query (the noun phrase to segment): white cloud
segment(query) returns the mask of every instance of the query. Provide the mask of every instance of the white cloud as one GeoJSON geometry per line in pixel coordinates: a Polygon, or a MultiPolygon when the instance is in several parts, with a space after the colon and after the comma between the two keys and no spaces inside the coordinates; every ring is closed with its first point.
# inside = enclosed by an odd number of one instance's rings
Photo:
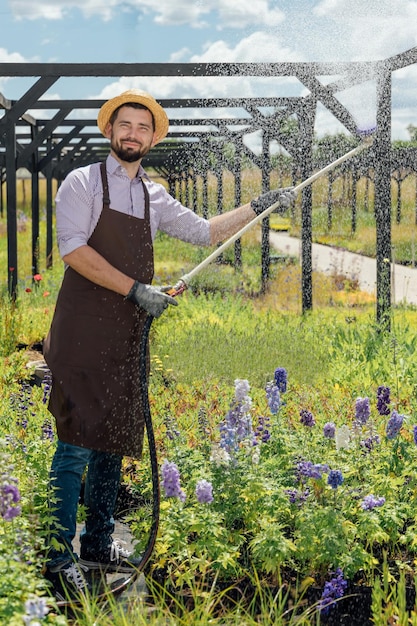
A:
{"type": "MultiPolygon", "coordinates": [[[[20,53],[16,52],[11,52],[13,53],[8,52],[5,48],[0,48],[0,63],[19,62],[24,62],[26,59],[20,53]]],[[[13,79],[10,77],[0,77],[0,93],[3,93],[7,82],[13,79]]],[[[3,94],[7,96],[7,94],[3,94]]]]}
{"type": "MultiPolygon", "coordinates": [[[[30,2],[27,0],[11,0],[9,2],[12,13],[16,19],[21,20],[27,19],[32,20],[42,18],[53,20],[59,20],[64,18],[65,14],[66,3],[60,4],[59,0],[39,0],[39,2],[30,2]]],[[[71,4],[75,4],[73,1],[71,4]]]]}
{"type": "Polygon", "coordinates": [[[11,52],[13,53],[8,52],[5,48],[0,48],[0,62],[4,63],[7,62],[23,62],[26,60],[20,53],[16,52],[11,52]]]}
{"type": "Polygon", "coordinates": [[[190,60],[192,62],[289,62],[302,60],[300,54],[283,45],[282,40],[277,34],[259,31],[241,39],[234,47],[224,40],[218,40],[214,42],[205,43],[203,52],[192,56],[190,60]]]}
{"type": "Polygon", "coordinates": [[[220,29],[225,26],[231,28],[241,28],[263,26],[268,28],[272,28],[283,22],[285,18],[285,14],[279,9],[271,7],[268,0],[220,0],[216,3],[220,19],[216,28],[220,29]]]}
{"type": "Polygon", "coordinates": [[[189,48],[185,47],[184,47],[170,55],[169,62],[175,63],[188,62],[190,57],[191,52],[190,52],[189,48]]]}
{"type": "Polygon", "coordinates": [[[77,9],[87,17],[98,15],[106,22],[111,19],[116,9],[120,11],[126,3],[120,0],[38,0],[34,2],[31,0],[9,0],[10,7],[15,19],[22,20],[26,19],[31,20],[39,19],[54,20],[60,20],[65,19],[72,10],[77,9]]]}
{"type": "MultiPolygon", "coordinates": [[[[205,98],[212,98],[274,96],[281,97],[289,95],[300,95],[305,91],[297,79],[282,77],[270,78],[261,76],[256,78],[240,76],[236,77],[197,77],[166,77],[163,81],[158,77],[124,77],[108,86],[96,97],[103,98],[109,98],[122,91],[135,87],[147,90],[158,99],[169,98],[190,98],[194,97],[205,98]]],[[[224,40],[218,40],[207,44],[201,54],[195,54],[190,57],[187,49],[182,48],[170,57],[170,61],[174,60],[195,63],[216,63],[251,62],[266,63],[275,61],[295,61],[300,60],[297,55],[284,47],[276,36],[262,32],[256,32],[241,40],[233,47],[224,40]]]]}
{"type": "Polygon", "coordinates": [[[152,0],[36,0],[9,0],[13,15],[19,20],[28,19],[32,20],[42,18],[50,20],[62,20],[72,9],[79,9],[86,17],[97,15],[106,21],[110,20],[114,15],[116,11],[130,11],[140,14],[150,14],[154,16],[155,23],[162,26],[172,26],[187,25],[193,28],[201,28],[207,25],[207,18],[214,17],[219,28],[233,28],[237,29],[254,26],[273,27],[283,21],[284,15],[280,9],[274,8],[272,0],[232,0],[199,0],[192,2],[188,0],[161,0],[157,3],[152,0]]]}

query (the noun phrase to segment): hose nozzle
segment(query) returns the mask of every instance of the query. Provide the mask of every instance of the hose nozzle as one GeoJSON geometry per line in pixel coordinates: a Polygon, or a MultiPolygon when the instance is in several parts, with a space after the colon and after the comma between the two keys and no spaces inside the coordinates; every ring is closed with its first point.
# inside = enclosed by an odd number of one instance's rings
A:
{"type": "Polygon", "coordinates": [[[182,294],[187,288],[187,286],[184,280],[180,279],[168,292],[167,290],[167,294],[173,297],[175,297],[182,294]]]}

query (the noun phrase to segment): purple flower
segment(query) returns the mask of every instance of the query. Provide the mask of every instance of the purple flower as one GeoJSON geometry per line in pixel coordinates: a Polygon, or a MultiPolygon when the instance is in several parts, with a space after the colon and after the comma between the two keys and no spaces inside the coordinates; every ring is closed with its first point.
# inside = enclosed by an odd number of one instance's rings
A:
{"type": "Polygon", "coordinates": [[[334,577],[329,581],[325,583],[324,589],[320,600],[318,606],[320,613],[324,615],[328,614],[330,610],[335,604],[335,600],[343,596],[347,587],[347,581],[344,579],[342,570],[339,567],[334,573],[334,577]]]}
{"type": "Polygon", "coordinates": [[[234,381],[235,385],[235,395],[237,402],[243,402],[246,398],[248,395],[250,388],[249,382],[247,380],[241,379],[237,379],[234,381]]]}
{"type": "Polygon", "coordinates": [[[41,385],[43,389],[43,395],[42,402],[45,404],[49,403],[48,402],[52,387],[52,374],[50,370],[48,369],[45,373],[43,378],[42,381],[41,385]]]}
{"type": "Polygon", "coordinates": [[[280,394],[278,386],[272,382],[267,382],[265,389],[269,408],[272,414],[276,414],[280,407],[281,402],[280,401],[280,394]]]}
{"type": "MultiPolygon", "coordinates": [[[[24,623],[30,626],[35,623],[35,619],[42,619],[48,614],[49,610],[46,598],[42,597],[33,597],[35,598],[25,601],[25,614],[23,617],[24,623]]],[[[36,621],[36,624],[39,624],[39,621],[36,621]]]]}
{"type": "Polygon", "coordinates": [[[374,447],[380,443],[380,439],[379,435],[372,435],[361,441],[360,444],[365,450],[366,452],[370,452],[374,447]]]}
{"type": "Polygon", "coordinates": [[[300,491],[296,489],[286,489],[285,492],[288,496],[290,503],[299,505],[300,506],[305,502],[310,494],[310,492],[308,488],[306,490],[300,491]]]}
{"type": "Polygon", "coordinates": [[[179,437],[180,436],[180,432],[175,418],[168,414],[165,417],[164,421],[166,428],[166,433],[167,437],[169,440],[173,440],[179,437]]]}
{"type": "Polygon", "coordinates": [[[304,425],[308,427],[313,427],[315,424],[315,420],[313,414],[309,411],[303,408],[300,412],[300,422],[304,425]]]}
{"type": "Polygon", "coordinates": [[[164,487],[166,497],[171,497],[178,498],[182,501],[185,501],[186,497],[183,491],[180,486],[180,473],[177,466],[174,462],[170,462],[165,460],[163,464],[161,469],[163,484],[163,489],[164,487]]]}
{"type": "Polygon", "coordinates": [[[339,470],[331,470],[329,473],[327,483],[333,488],[331,489],[335,489],[342,484],[344,479],[343,478],[342,472],[339,470]]]}
{"type": "Polygon", "coordinates": [[[328,422],[324,425],[323,430],[323,435],[329,439],[333,439],[335,436],[336,427],[334,423],[332,422],[328,422]]]}
{"type": "Polygon", "coordinates": [[[262,443],[266,443],[270,439],[271,435],[269,429],[270,421],[269,417],[258,416],[258,425],[255,431],[255,436],[258,440],[260,439],[262,443]]]}
{"type": "Polygon", "coordinates": [[[413,434],[414,442],[417,446],[417,426],[416,424],[413,428],[413,434]]]}
{"type": "Polygon", "coordinates": [[[390,411],[389,405],[390,403],[390,388],[383,386],[379,386],[377,390],[377,409],[379,414],[383,416],[384,415],[389,415],[390,411]]]}
{"type": "Polygon", "coordinates": [[[252,402],[250,397],[246,394],[249,390],[249,383],[245,380],[235,380],[235,397],[225,418],[219,427],[220,431],[220,446],[226,450],[230,455],[239,449],[239,444],[244,440],[253,440],[254,436],[250,411],[252,402]]]}
{"type": "Polygon", "coordinates": [[[196,489],[195,491],[197,500],[200,503],[210,503],[214,501],[213,495],[213,491],[212,484],[206,480],[202,479],[197,482],[196,489]]]}
{"type": "Polygon", "coordinates": [[[385,502],[385,498],[383,497],[375,497],[375,496],[371,494],[366,496],[365,496],[361,504],[362,509],[367,510],[371,510],[377,507],[383,506],[385,502]]]}
{"type": "Polygon", "coordinates": [[[297,479],[300,480],[304,477],[316,479],[321,479],[323,474],[329,470],[328,465],[318,464],[314,464],[310,461],[299,461],[296,466],[296,471],[297,479]]]}
{"type": "Polygon", "coordinates": [[[355,418],[356,422],[362,425],[366,424],[370,416],[370,402],[368,397],[362,398],[360,397],[356,399],[355,406],[355,418]]]}
{"type": "Polygon", "coordinates": [[[280,367],[275,370],[274,374],[274,378],[276,386],[277,386],[280,393],[285,393],[287,389],[287,372],[285,368],[280,367]]]}
{"type": "Polygon", "coordinates": [[[10,521],[21,513],[21,507],[16,505],[21,499],[19,491],[16,483],[17,483],[16,479],[9,478],[8,481],[0,485],[0,516],[6,521],[10,521]]]}
{"type": "Polygon", "coordinates": [[[396,438],[400,431],[402,427],[404,419],[404,415],[400,414],[395,410],[393,410],[389,419],[387,423],[386,430],[386,435],[389,440],[396,438]]]}
{"type": "Polygon", "coordinates": [[[45,439],[51,441],[54,439],[54,433],[52,424],[50,419],[48,418],[46,419],[45,419],[42,425],[42,439],[45,439]]]}

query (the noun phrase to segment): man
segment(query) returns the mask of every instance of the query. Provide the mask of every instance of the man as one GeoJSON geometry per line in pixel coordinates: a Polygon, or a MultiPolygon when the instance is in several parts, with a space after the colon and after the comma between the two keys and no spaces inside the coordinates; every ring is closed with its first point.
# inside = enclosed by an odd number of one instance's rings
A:
{"type": "Polygon", "coordinates": [[[58,244],[66,268],[49,334],[45,342],[45,358],[53,376],[49,409],[56,419],[58,442],[51,468],[51,484],[54,489],[54,514],[56,519],[48,555],[47,575],[59,600],[86,590],[84,570],[128,573],[139,563],[112,536],[114,528],[113,513],[119,486],[122,456],[141,457],[144,427],[139,386],[139,346],[143,327],[148,314],[158,318],[167,306],[179,304],[166,290],[151,285],[153,274],[153,241],[157,230],[197,245],[212,245],[230,237],[270,205],[279,200],[282,208],[287,208],[294,195],[291,190],[269,192],[248,204],[208,220],[202,218],[170,196],[163,186],[149,180],[141,164],[142,158],[168,134],[169,124],[165,111],[151,95],[138,90],[130,90],[106,102],[99,111],[97,123],[101,132],[110,142],[110,153],[104,164],[97,163],[74,170],[61,185],[56,198],[56,217],[58,244]],[[76,532],[76,515],[82,481],[86,469],[85,489],[86,521],[80,540],[80,559],[73,553],[72,542],[76,532]]]}

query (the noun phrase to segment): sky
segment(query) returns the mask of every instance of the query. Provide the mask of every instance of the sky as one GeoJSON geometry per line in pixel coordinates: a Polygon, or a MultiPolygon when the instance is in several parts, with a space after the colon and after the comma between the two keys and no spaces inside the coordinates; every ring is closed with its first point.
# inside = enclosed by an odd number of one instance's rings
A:
{"type": "MultiPolygon", "coordinates": [[[[158,0],[0,0],[0,62],[84,63],[259,62],[361,61],[383,60],[417,46],[417,0],[158,0]]],[[[109,98],[131,87],[145,89],[157,98],[186,97],[210,97],[268,95],[305,95],[309,91],[295,79],[201,78],[101,78],[60,79],[46,95],[55,98],[109,98]]],[[[393,73],[392,139],[409,139],[408,125],[417,123],[417,64],[393,73]]],[[[376,118],[374,81],[340,95],[341,99],[357,120],[359,126],[372,126],[376,118]]],[[[11,100],[20,97],[35,80],[0,77],[0,93],[11,100]]],[[[323,109],[317,112],[316,131],[319,135],[341,131],[335,119],[323,109]]]]}

